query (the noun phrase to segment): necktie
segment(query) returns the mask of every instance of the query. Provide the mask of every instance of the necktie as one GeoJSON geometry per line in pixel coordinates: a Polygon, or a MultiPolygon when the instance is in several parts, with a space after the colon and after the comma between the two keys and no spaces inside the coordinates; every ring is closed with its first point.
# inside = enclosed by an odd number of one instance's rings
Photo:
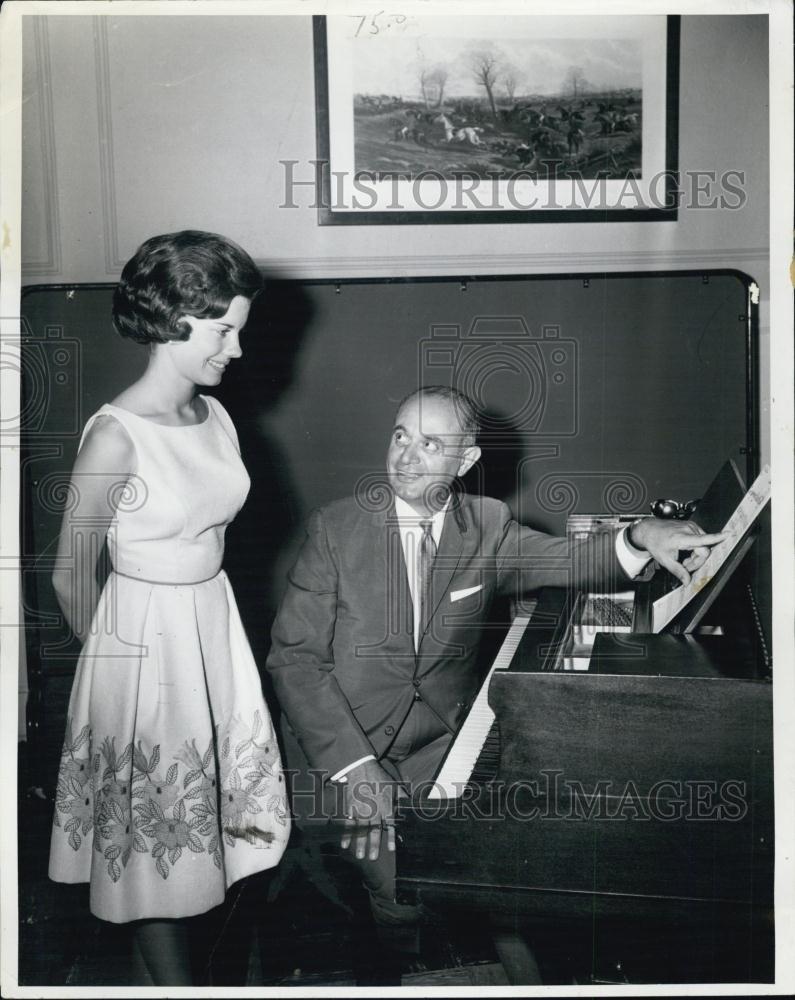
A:
{"type": "Polygon", "coordinates": [[[419,548],[418,573],[418,579],[420,591],[420,628],[419,637],[423,635],[427,628],[432,611],[431,598],[432,566],[436,555],[437,549],[432,533],[432,521],[421,521],[420,526],[423,532],[419,548]]]}

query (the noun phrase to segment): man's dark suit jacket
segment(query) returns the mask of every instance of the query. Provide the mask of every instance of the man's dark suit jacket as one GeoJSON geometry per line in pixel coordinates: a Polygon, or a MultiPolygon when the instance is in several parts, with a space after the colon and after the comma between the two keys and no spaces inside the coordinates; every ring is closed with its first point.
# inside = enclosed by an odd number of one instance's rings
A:
{"type": "Polygon", "coordinates": [[[455,732],[478,688],[478,647],[490,604],[497,593],[519,593],[545,586],[586,586],[608,590],[626,585],[627,579],[615,558],[615,534],[607,531],[574,544],[517,524],[504,504],[494,499],[455,494],[445,519],[432,576],[432,617],[415,654],[411,600],[394,504],[375,512],[354,496],[317,510],[309,518],[306,541],[288,578],[288,587],[274,624],[267,667],[287,723],[285,747],[288,768],[302,770],[308,765],[331,776],[367,755],[384,758],[418,694],[439,720],[439,734],[455,732]]]}

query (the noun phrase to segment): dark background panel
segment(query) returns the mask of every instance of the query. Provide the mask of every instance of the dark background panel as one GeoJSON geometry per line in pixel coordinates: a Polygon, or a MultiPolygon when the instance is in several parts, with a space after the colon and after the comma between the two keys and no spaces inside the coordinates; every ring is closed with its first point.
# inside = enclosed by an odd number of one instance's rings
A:
{"type": "MultiPolygon", "coordinates": [[[[397,402],[420,383],[455,384],[476,396],[488,415],[481,462],[467,478],[468,489],[505,498],[521,521],[560,534],[570,511],[642,512],[658,496],[686,499],[699,496],[728,456],[745,472],[746,432],[746,287],[737,275],[721,273],[500,279],[363,281],[315,283],[274,280],[254,309],[243,339],[244,358],[231,367],[217,393],[235,419],[253,486],[247,504],[228,533],[227,564],[258,661],[268,652],[268,627],[310,508],[351,492],[362,477],[380,474],[397,402]]],[[[74,651],[62,627],[49,580],[68,476],[85,419],[144,371],[147,348],[120,339],[110,323],[111,285],[31,289],[22,299],[26,326],[24,419],[26,594],[31,637],[44,668],[69,668],[74,651]]]]}
{"type": "MultiPolygon", "coordinates": [[[[523,280],[344,283],[305,286],[313,317],[304,333],[292,384],[266,422],[284,449],[304,509],[350,492],[360,477],[382,470],[385,445],[397,401],[420,382],[454,383],[478,396],[491,416],[482,467],[473,478],[482,491],[511,499],[522,518],[543,529],[561,532],[572,504],[584,511],[605,509],[610,486],[628,485],[611,499],[613,506],[635,511],[657,495],[697,496],[726,457],[733,456],[745,467],[740,451],[745,444],[745,289],[735,276],[687,276],[601,278],[550,278],[523,280]]],[[[233,378],[258,379],[267,370],[271,343],[268,337],[249,346],[248,360],[233,378]]],[[[231,390],[227,381],[218,394],[231,390]]]]}

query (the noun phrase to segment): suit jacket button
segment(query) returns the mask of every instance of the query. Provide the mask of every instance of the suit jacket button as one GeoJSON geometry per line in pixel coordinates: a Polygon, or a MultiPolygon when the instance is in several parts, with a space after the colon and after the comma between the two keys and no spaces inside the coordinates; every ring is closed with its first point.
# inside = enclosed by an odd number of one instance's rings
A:
{"type": "Polygon", "coordinates": [[[384,731],[385,735],[390,736],[394,734],[394,727],[390,725],[389,725],[385,727],[384,731]]]}

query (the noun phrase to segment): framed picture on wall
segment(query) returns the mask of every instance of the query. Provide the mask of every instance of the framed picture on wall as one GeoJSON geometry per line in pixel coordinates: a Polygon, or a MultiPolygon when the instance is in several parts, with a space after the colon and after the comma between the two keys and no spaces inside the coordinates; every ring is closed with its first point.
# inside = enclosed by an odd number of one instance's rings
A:
{"type": "Polygon", "coordinates": [[[316,174],[320,225],[672,220],[677,216],[678,186],[677,174],[679,17],[659,15],[619,16],[429,16],[382,12],[314,17],[317,148],[316,174]]]}

